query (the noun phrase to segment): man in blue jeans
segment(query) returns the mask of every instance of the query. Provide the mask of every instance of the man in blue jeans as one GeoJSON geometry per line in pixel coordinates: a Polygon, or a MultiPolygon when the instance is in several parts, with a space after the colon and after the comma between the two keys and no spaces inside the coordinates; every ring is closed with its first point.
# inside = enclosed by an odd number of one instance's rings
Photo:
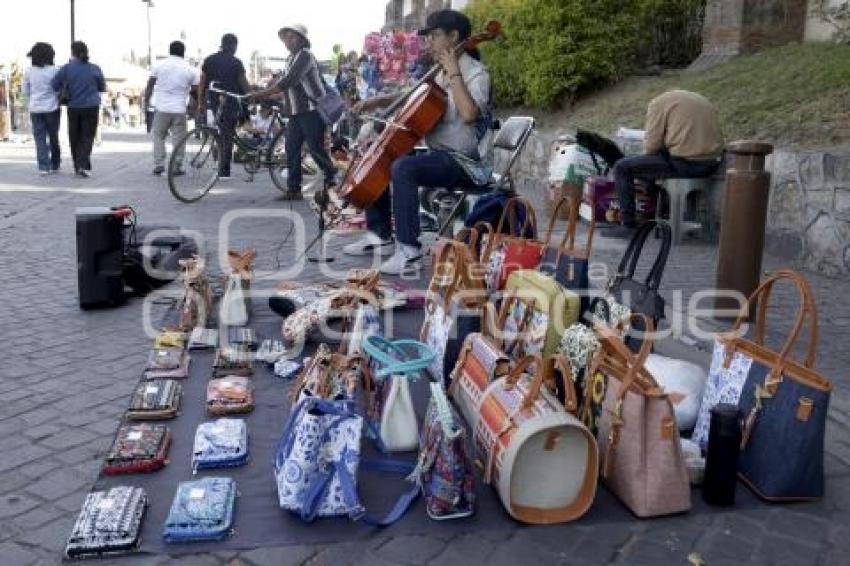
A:
{"type": "Polygon", "coordinates": [[[649,103],[647,113],[645,143],[645,154],[621,159],[614,164],[613,173],[620,204],[620,224],[601,230],[608,237],[631,238],[637,225],[634,180],[641,179],[652,181],[673,178],[698,178],[710,176],[717,168],[722,157],[723,141],[717,108],[707,99],[698,93],[677,89],[660,94],[649,103]]]}
{"type": "MultiPolygon", "coordinates": [[[[483,139],[489,133],[490,103],[490,77],[485,67],[471,54],[464,52],[458,57],[451,50],[471,34],[471,23],[465,15],[452,9],[433,12],[427,19],[427,27],[418,33],[427,37],[429,50],[443,68],[434,81],[448,93],[447,109],[440,122],[425,139],[429,149],[427,153],[402,157],[393,163],[391,169],[391,187],[365,212],[369,233],[360,240],[344,247],[344,251],[351,255],[389,254],[395,248],[392,256],[380,266],[380,272],[389,275],[400,275],[417,270],[421,263],[418,187],[468,188],[488,183],[492,169],[492,146],[483,139]],[[393,238],[393,216],[395,228],[395,242],[393,238]],[[478,147],[488,148],[482,154],[478,147]]],[[[361,102],[353,108],[355,112],[368,111],[392,102],[395,97],[378,97],[361,102]]]]}

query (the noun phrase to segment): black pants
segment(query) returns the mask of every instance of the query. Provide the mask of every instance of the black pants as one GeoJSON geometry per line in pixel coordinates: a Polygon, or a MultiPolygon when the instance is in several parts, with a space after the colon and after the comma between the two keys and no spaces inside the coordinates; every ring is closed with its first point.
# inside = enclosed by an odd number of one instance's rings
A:
{"type": "Polygon", "coordinates": [[[691,160],[672,156],[666,153],[660,153],[623,158],[617,161],[613,168],[614,178],[624,224],[634,222],[636,211],[634,183],[636,178],[648,181],[673,178],[700,178],[710,176],[717,168],[721,160],[691,160]]]}
{"type": "MultiPolygon", "coordinates": [[[[231,164],[233,152],[233,140],[239,115],[239,104],[234,100],[225,96],[221,102],[223,106],[218,124],[219,128],[220,156],[218,166],[219,175],[226,176],[230,176],[231,172],[231,164]]],[[[214,114],[218,112],[219,97],[208,97],[207,106],[214,114]]],[[[212,126],[215,124],[206,124],[212,126]]]]}
{"type": "Polygon", "coordinates": [[[68,108],[68,131],[70,147],[75,171],[84,170],[88,171],[92,169],[90,157],[98,126],[99,107],[88,107],[86,108],[68,108]]]}
{"type": "Polygon", "coordinates": [[[311,155],[324,174],[326,179],[331,179],[336,175],[336,170],[325,146],[325,133],[326,125],[317,111],[309,111],[304,113],[291,116],[286,129],[285,147],[288,168],[287,187],[291,190],[300,190],[302,182],[301,159],[301,150],[305,141],[311,155]]]}

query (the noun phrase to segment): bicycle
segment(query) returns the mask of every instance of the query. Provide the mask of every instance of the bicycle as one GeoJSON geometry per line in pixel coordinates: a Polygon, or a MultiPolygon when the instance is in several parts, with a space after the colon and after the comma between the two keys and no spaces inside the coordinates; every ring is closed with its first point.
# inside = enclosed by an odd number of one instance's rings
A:
{"type": "MultiPolygon", "coordinates": [[[[230,92],[217,88],[214,80],[207,89],[220,96],[213,123],[198,124],[177,142],[169,160],[167,175],[169,188],[174,197],[184,203],[195,202],[204,196],[214,187],[219,177],[219,160],[223,125],[223,112],[228,97],[240,104],[248,96],[230,92]],[[183,149],[183,165],[178,164],[176,157],[183,149]]],[[[285,148],[285,131],[288,121],[279,105],[273,104],[271,108],[271,119],[266,133],[258,144],[252,144],[233,133],[233,145],[243,153],[243,166],[249,176],[248,180],[253,181],[254,174],[267,167],[274,185],[282,192],[287,192],[285,171],[287,167],[285,148]]],[[[306,175],[315,175],[318,171],[311,163],[302,161],[302,172],[306,175]]]]}

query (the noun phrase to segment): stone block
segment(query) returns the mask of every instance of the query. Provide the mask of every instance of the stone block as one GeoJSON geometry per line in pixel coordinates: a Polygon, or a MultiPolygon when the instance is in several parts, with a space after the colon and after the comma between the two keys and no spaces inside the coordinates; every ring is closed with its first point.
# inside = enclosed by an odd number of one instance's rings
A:
{"type": "Polygon", "coordinates": [[[241,554],[241,558],[251,564],[258,566],[293,566],[303,564],[309,560],[317,551],[315,547],[300,545],[258,548],[241,554]]]}
{"type": "Polygon", "coordinates": [[[798,166],[800,179],[807,191],[814,187],[819,187],[825,185],[824,164],[824,154],[816,152],[798,153],[798,166]]]}
{"type": "Polygon", "coordinates": [[[768,206],[767,225],[768,230],[789,230],[800,231],[804,225],[805,196],[802,189],[795,180],[788,180],[773,184],[770,194],[770,198],[768,206]]]}
{"type": "Polygon", "coordinates": [[[27,566],[34,563],[38,560],[37,556],[25,548],[13,542],[5,542],[0,545],[0,553],[3,563],[18,566],[27,566]]]}
{"type": "Polygon", "coordinates": [[[445,540],[432,536],[423,536],[401,535],[393,538],[376,550],[376,554],[392,563],[405,564],[425,564],[442,552],[446,545],[445,540]]]}
{"type": "Polygon", "coordinates": [[[846,154],[842,154],[826,153],[824,159],[824,168],[825,174],[828,180],[840,183],[846,183],[850,182],[850,155],[846,154]]]}

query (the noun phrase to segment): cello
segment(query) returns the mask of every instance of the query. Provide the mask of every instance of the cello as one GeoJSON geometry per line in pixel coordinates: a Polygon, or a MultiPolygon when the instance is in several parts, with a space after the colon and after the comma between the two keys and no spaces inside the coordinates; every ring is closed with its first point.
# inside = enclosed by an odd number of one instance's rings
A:
{"type": "MultiPolygon", "coordinates": [[[[384,129],[362,156],[352,161],[340,187],[339,194],[343,200],[361,209],[370,207],[389,186],[391,165],[398,158],[411,152],[419,141],[437,125],[447,108],[448,93],[433,81],[443,67],[436,62],[429,70],[409,91],[398,98],[383,111],[378,120],[387,124],[384,129]],[[397,111],[393,118],[387,118],[397,111]]],[[[453,48],[457,56],[463,51],[474,49],[479,43],[495,39],[501,34],[501,24],[496,21],[489,21],[483,32],[472,35],[453,48]]]]}

